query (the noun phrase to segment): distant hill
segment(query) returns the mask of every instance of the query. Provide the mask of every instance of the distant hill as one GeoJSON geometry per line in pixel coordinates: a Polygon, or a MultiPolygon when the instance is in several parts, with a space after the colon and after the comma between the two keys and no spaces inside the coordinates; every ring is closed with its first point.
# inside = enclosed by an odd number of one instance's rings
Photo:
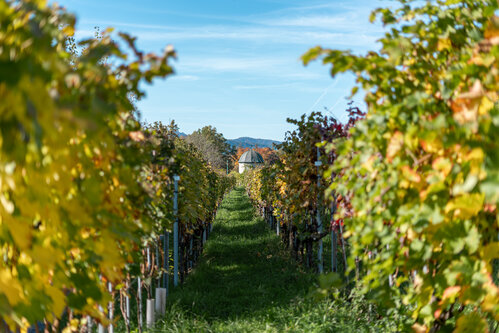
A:
{"type": "Polygon", "coordinates": [[[266,139],[262,139],[246,137],[239,137],[241,138],[233,139],[228,139],[227,142],[234,147],[253,148],[257,146],[260,148],[264,148],[266,147],[270,148],[274,148],[274,144],[278,144],[282,142],[273,140],[266,139]]]}

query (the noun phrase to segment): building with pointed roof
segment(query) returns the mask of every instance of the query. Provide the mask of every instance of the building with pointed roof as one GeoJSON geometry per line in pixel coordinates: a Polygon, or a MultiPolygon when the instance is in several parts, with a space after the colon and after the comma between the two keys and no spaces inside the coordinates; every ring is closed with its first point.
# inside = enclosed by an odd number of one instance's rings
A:
{"type": "Polygon", "coordinates": [[[259,153],[254,150],[251,149],[242,154],[238,162],[239,164],[239,173],[242,173],[247,169],[259,166],[262,166],[264,163],[263,157],[259,153]]]}

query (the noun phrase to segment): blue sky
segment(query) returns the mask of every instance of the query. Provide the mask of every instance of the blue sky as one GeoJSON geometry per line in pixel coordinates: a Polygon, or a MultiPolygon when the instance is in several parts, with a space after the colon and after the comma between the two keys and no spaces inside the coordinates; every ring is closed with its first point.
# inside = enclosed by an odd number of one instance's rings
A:
{"type": "MultiPolygon", "coordinates": [[[[328,73],[329,69],[318,62],[304,67],[298,58],[310,48],[317,45],[331,48],[346,49],[361,53],[377,48],[375,41],[383,35],[382,27],[368,23],[369,12],[374,8],[387,5],[387,1],[365,0],[298,1],[294,0],[212,0],[208,1],[132,0],[63,0],[57,2],[77,15],[78,37],[92,36],[95,25],[103,29],[110,26],[138,37],[138,46],[148,52],[161,52],[166,45],[173,44],[178,54],[178,59],[173,64],[176,74],[164,80],[156,80],[152,86],[144,86],[147,96],[138,104],[143,120],[168,122],[175,119],[182,132],[189,133],[205,125],[215,126],[227,139],[245,136],[282,140],[286,131],[292,129],[286,118],[299,118],[301,114],[328,109],[329,113],[341,120],[345,119],[346,98],[355,82],[351,76],[345,75],[333,80],[328,73]]],[[[358,105],[364,108],[361,95],[355,99],[358,105]]]]}

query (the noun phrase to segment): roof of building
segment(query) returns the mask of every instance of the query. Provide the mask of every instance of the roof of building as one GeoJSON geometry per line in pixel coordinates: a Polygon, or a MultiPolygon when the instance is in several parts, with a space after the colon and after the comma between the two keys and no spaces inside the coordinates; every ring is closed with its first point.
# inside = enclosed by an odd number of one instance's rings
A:
{"type": "Polygon", "coordinates": [[[249,150],[244,153],[241,156],[239,160],[239,163],[264,163],[263,157],[257,152],[253,150],[249,150]]]}

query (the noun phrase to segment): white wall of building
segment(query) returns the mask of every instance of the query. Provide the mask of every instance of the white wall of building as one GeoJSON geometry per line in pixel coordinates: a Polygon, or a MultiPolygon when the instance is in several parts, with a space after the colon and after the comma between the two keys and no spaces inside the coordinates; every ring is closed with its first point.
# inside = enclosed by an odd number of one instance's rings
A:
{"type": "Polygon", "coordinates": [[[252,168],[256,166],[262,165],[264,164],[256,163],[239,163],[239,173],[243,173],[246,170],[252,168]]]}

